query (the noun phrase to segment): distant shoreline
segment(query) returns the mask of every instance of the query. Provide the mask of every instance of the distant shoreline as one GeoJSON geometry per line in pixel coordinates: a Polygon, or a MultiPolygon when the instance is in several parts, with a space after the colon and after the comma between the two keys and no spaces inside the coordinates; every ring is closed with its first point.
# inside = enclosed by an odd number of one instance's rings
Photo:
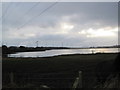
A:
{"type": "Polygon", "coordinates": [[[54,50],[67,49],[99,49],[104,48],[102,49],[107,48],[120,48],[118,47],[86,47],[82,48],[84,47],[79,48],[73,47],[26,47],[22,46],[18,47],[14,46],[8,47],[4,45],[3,47],[2,45],[2,57],[7,57],[8,54],[13,54],[21,52],[32,52],[41,51],[54,50]]]}

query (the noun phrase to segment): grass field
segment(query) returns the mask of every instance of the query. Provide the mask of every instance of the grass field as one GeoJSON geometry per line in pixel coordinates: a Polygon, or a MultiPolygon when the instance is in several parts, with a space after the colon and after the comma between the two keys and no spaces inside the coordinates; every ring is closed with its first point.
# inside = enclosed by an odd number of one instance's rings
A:
{"type": "Polygon", "coordinates": [[[100,53],[98,54],[87,54],[65,55],[57,56],[53,57],[39,58],[3,58],[3,74],[6,73],[10,72],[17,73],[50,73],[71,73],[76,74],[75,78],[77,75],[78,71],[82,71],[83,83],[83,87],[93,87],[96,83],[96,72],[103,72],[100,75],[106,78],[109,73],[114,71],[112,70],[114,67],[112,65],[117,56],[117,54],[115,53],[106,54],[104,53],[100,53]]]}

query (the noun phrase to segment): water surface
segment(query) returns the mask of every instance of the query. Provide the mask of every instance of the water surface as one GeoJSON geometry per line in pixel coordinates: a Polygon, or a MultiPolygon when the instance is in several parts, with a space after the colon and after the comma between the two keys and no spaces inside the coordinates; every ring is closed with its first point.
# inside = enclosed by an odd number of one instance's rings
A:
{"type": "Polygon", "coordinates": [[[60,55],[73,54],[86,54],[101,53],[114,53],[118,52],[118,48],[97,48],[95,49],[58,49],[52,50],[42,51],[28,52],[22,52],[14,54],[9,54],[8,57],[47,57],[60,55]]]}

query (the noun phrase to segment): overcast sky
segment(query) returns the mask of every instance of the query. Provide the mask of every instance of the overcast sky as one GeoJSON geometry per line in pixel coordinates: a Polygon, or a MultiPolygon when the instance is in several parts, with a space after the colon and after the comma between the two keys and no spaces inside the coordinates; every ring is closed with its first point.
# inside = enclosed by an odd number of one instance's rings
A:
{"type": "Polygon", "coordinates": [[[116,2],[84,2],[86,3],[80,2],[57,2],[59,3],[51,2],[25,2],[14,2],[10,3],[3,3],[2,8],[2,16],[3,24],[2,22],[3,30],[2,28],[3,34],[2,32],[3,40],[3,44],[20,46],[21,45],[32,46],[36,46],[36,41],[40,42],[39,43],[39,46],[68,46],[79,47],[94,46],[115,45],[118,43],[118,3],[116,2]]]}

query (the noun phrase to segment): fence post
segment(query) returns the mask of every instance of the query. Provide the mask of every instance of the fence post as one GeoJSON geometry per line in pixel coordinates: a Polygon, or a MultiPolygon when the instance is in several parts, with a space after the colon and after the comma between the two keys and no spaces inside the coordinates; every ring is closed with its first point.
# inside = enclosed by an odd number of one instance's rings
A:
{"type": "Polygon", "coordinates": [[[11,71],[10,76],[10,84],[13,85],[14,85],[14,75],[11,71]]]}
{"type": "Polygon", "coordinates": [[[79,77],[77,77],[73,85],[72,90],[75,90],[77,88],[79,80],[79,77]]]}
{"type": "Polygon", "coordinates": [[[77,88],[82,88],[82,71],[79,71],[79,77],[77,77],[73,85],[72,90],[75,90],[77,88]]]}
{"type": "Polygon", "coordinates": [[[79,77],[78,88],[82,88],[82,71],[79,71],[79,77]]]}

